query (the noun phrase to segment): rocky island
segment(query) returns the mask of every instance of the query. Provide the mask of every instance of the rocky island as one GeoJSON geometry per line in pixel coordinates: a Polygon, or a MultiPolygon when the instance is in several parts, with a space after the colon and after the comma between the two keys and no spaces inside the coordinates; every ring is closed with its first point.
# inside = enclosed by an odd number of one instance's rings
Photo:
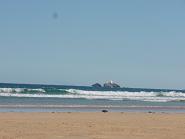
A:
{"type": "Polygon", "coordinates": [[[102,84],[96,83],[92,85],[92,87],[99,88],[103,87],[100,85],[102,84]]]}
{"type": "Polygon", "coordinates": [[[106,88],[120,88],[120,86],[112,81],[110,81],[104,84],[105,89],[106,88]]]}
{"type": "Polygon", "coordinates": [[[105,88],[120,88],[120,85],[117,84],[112,81],[111,81],[104,83],[103,87],[102,85],[98,83],[93,84],[92,87],[99,88],[104,87],[105,88]]]}

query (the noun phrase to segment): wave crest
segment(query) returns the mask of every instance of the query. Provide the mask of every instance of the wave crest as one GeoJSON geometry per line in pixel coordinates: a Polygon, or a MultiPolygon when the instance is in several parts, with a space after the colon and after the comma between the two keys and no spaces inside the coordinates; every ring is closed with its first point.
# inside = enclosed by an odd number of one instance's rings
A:
{"type": "Polygon", "coordinates": [[[0,93],[15,93],[28,92],[47,92],[43,89],[34,89],[20,88],[0,88],[0,93]]]}
{"type": "Polygon", "coordinates": [[[166,92],[150,92],[142,91],[138,92],[120,91],[92,91],[88,90],[68,89],[53,89],[55,90],[49,89],[44,89],[40,88],[36,89],[20,88],[0,88],[0,96],[22,97],[29,97],[48,98],[75,98],[92,99],[96,99],[115,100],[136,100],[141,101],[160,102],[164,102],[175,101],[184,102],[185,100],[185,93],[181,92],[172,91],[166,92]]]}

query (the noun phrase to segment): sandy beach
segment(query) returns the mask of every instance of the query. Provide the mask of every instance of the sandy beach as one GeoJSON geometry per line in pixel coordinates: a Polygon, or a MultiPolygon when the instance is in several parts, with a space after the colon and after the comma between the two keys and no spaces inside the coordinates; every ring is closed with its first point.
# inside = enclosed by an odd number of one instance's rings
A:
{"type": "Polygon", "coordinates": [[[129,139],[185,139],[185,114],[181,114],[157,113],[104,113],[96,112],[94,113],[0,113],[0,139],[63,139],[124,139],[122,138],[129,139]]]}

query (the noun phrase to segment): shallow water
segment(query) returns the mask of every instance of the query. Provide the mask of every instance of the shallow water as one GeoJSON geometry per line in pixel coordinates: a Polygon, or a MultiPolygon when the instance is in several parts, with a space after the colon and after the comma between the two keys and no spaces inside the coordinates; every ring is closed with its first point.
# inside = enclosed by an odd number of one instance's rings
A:
{"type": "Polygon", "coordinates": [[[43,85],[36,85],[14,84],[0,84],[0,112],[13,111],[38,111],[42,112],[49,111],[54,111],[58,112],[63,111],[100,111],[104,108],[108,109],[111,111],[146,111],[175,112],[184,112],[185,104],[185,91],[181,90],[156,89],[148,89],[126,88],[115,89],[99,88],[86,87],[70,86],[65,86],[43,85]]]}

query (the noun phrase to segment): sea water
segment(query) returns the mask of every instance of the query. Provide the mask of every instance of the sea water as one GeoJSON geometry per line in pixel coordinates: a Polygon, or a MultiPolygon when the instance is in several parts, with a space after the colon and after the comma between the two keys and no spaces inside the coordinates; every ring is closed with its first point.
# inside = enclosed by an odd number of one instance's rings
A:
{"type": "Polygon", "coordinates": [[[45,112],[50,111],[54,112],[67,111],[99,111],[103,109],[107,109],[111,111],[147,111],[174,112],[185,112],[185,90],[156,89],[127,88],[110,89],[108,88],[96,88],[84,86],[73,86],[51,85],[44,85],[22,84],[8,84],[0,83],[0,112],[20,112],[18,111],[27,112],[45,112]]]}

